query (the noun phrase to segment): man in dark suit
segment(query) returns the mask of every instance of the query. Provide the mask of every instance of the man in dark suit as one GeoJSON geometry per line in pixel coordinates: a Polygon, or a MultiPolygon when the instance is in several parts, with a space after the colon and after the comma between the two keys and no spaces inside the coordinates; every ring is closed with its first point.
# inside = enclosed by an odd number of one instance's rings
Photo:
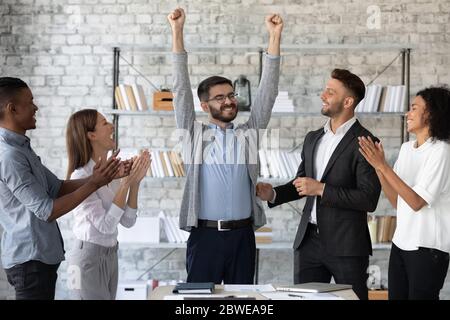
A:
{"type": "Polygon", "coordinates": [[[346,70],[334,69],[321,96],[323,102],[321,113],[329,118],[324,127],[308,133],[305,138],[302,153],[302,161],[295,179],[285,184],[274,188],[269,183],[258,183],[257,194],[262,200],[267,200],[270,208],[307,196],[307,198],[294,243],[294,283],[319,282],[330,282],[332,276],[336,283],[352,284],[353,289],[360,299],[368,299],[367,282],[367,269],[372,249],[367,223],[367,212],[375,211],[380,193],[381,187],[375,171],[359,152],[358,136],[374,136],[355,119],[354,109],[364,97],[365,89],[363,81],[357,76],[346,70]]]}

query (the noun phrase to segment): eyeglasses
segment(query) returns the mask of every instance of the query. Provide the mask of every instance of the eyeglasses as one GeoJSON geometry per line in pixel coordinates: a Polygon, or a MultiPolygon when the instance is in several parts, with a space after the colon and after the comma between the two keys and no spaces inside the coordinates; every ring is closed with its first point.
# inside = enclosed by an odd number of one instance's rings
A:
{"type": "Polygon", "coordinates": [[[230,100],[235,100],[238,95],[238,94],[233,92],[226,95],[219,95],[212,98],[206,101],[208,102],[214,100],[221,104],[225,103],[227,97],[230,100]]]}

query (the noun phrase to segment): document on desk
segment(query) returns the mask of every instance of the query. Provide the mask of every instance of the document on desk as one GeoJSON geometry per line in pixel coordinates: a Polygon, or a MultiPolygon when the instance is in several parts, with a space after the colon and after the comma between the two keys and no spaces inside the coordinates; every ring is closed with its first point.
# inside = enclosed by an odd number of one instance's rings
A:
{"type": "Polygon", "coordinates": [[[221,297],[225,297],[225,295],[209,294],[175,294],[173,295],[168,295],[164,296],[164,300],[185,300],[185,298],[206,298],[221,297]]]}
{"type": "Polygon", "coordinates": [[[208,294],[178,294],[174,295],[166,295],[163,300],[253,300],[257,299],[255,297],[251,297],[247,295],[228,295],[208,294]]]}
{"type": "Polygon", "coordinates": [[[274,292],[265,292],[260,294],[271,300],[344,300],[343,298],[329,293],[297,293],[289,292],[278,291],[274,292]]]}
{"type": "Polygon", "coordinates": [[[308,282],[310,283],[305,283],[286,286],[279,286],[275,289],[278,291],[298,292],[309,293],[321,293],[335,291],[350,289],[353,287],[348,284],[323,283],[315,282],[308,282]]]}
{"type": "Polygon", "coordinates": [[[222,289],[226,292],[274,292],[276,291],[274,287],[270,284],[265,284],[267,285],[224,285],[224,289],[222,289]]]}

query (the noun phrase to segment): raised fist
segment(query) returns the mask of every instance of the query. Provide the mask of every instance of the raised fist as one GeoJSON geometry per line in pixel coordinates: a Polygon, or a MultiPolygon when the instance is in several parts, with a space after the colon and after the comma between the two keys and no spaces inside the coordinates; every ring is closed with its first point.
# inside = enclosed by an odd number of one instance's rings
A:
{"type": "Polygon", "coordinates": [[[265,21],[267,29],[270,32],[268,33],[273,33],[279,35],[280,35],[283,28],[283,21],[280,15],[278,14],[272,14],[267,16],[266,15],[265,21]]]}
{"type": "Polygon", "coordinates": [[[171,26],[172,30],[182,29],[185,21],[185,13],[183,9],[178,7],[167,16],[167,18],[171,26]]]}

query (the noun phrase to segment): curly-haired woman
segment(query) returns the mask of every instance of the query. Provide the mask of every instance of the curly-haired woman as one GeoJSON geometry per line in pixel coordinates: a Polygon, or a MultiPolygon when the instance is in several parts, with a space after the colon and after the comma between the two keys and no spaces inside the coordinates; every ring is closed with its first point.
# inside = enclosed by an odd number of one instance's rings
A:
{"type": "Polygon", "coordinates": [[[418,92],[412,103],[410,110],[406,114],[408,132],[413,133],[417,139],[403,144],[394,168],[390,168],[385,159],[382,145],[364,137],[359,137],[360,150],[366,159],[375,169],[382,185],[383,190],[393,207],[397,209],[397,227],[395,232],[390,256],[388,276],[389,299],[439,299],[439,293],[443,286],[449,265],[450,239],[450,113],[450,90],[445,87],[430,87],[418,92]]]}

